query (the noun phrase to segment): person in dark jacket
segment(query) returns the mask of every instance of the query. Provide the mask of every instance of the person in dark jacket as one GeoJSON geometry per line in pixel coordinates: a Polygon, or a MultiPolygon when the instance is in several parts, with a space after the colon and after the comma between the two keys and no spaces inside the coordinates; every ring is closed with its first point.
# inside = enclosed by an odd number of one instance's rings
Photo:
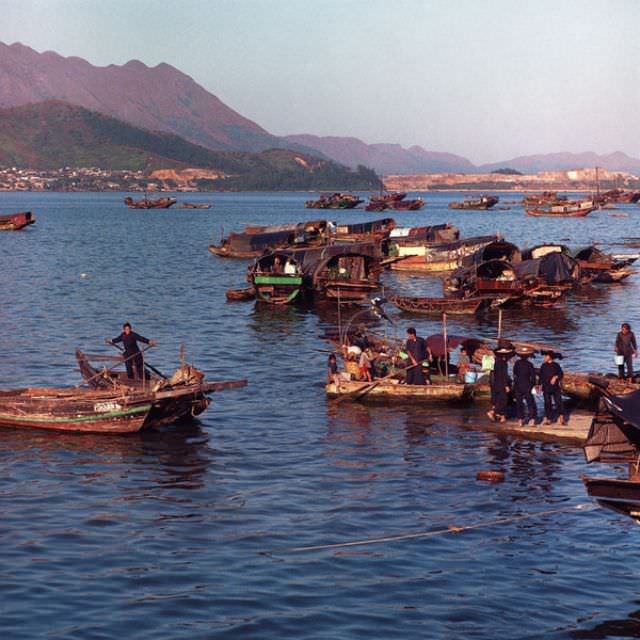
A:
{"type": "Polygon", "coordinates": [[[518,419],[521,426],[525,425],[525,402],[527,406],[528,418],[531,426],[535,426],[537,418],[537,409],[534,397],[532,392],[536,385],[536,375],[534,365],[530,362],[529,357],[533,356],[533,352],[529,349],[524,348],[517,351],[519,358],[513,368],[513,383],[518,419]]]}
{"type": "Polygon", "coordinates": [[[501,347],[494,350],[495,360],[493,370],[491,371],[490,378],[492,408],[487,414],[490,419],[500,422],[506,422],[506,416],[509,399],[509,394],[511,390],[511,382],[508,372],[508,360],[513,354],[513,350],[506,347],[501,347]]]}
{"type": "Polygon", "coordinates": [[[559,417],[559,422],[562,426],[566,423],[564,413],[564,408],[561,389],[561,381],[563,377],[563,371],[559,363],[555,362],[555,354],[547,351],[544,355],[544,361],[540,368],[539,377],[539,383],[543,393],[544,403],[544,424],[550,424],[553,417],[553,404],[559,417]]]}
{"type": "Polygon", "coordinates": [[[110,344],[123,343],[125,363],[128,378],[131,379],[137,378],[141,380],[144,376],[144,368],[142,355],[138,346],[137,342],[142,342],[152,347],[156,345],[156,342],[140,335],[132,331],[131,324],[127,322],[123,324],[123,330],[121,334],[115,338],[105,341],[110,344]]]}
{"type": "Polygon", "coordinates": [[[407,331],[406,350],[409,357],[409,366],[406,373],[406,384],[413,385],[420,385],[431,384],[425,378],[422,368],[422,363],[430,354],[424,339],[417,336],[415,328],[409,327],[407,331]]]}
{"type": "Polygon", "coordinates": [[[628,382],[633,382],[633,366],[632,359],[637,356],[637,345],[635,336],[631,329],[630,324],[625,322],[621,326],[621,331],[617,333],[614,350],[616,354],[624,358],[623,364],[618,365],[619,378],[622,380],[625,379],[625,364],[626,366],[626,377],[628,382]]]}

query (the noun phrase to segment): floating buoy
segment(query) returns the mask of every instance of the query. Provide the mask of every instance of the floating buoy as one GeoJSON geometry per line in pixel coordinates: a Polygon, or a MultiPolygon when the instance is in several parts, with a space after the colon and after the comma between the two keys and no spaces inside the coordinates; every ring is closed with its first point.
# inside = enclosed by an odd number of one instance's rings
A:
{"type": "Polygon", "coordinates": [[[84,272],[83,271],[80,275],[80,276],[82,279],[86,278],[88,274],[84,272]]]}
{"type": "Polygon", "coordinates": [[[476,479],[478,480],[490,482],[500,482],[504,481],[505,477],[504,473],[499,471],[478,471],[476,475],[476,479]]]}

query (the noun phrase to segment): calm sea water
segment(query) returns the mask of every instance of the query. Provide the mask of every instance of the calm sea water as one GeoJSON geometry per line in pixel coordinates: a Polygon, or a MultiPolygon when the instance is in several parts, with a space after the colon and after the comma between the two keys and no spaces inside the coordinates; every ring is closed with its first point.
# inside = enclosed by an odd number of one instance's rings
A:
{"type": "MultiPolygon", "coordinates": [[[[324,398],[326,347],[316,336],[337,321],[335,310],[265,309],[250,303],[225,303],[224,290],[243,285],[246,263],[219,259],[206,252],[209,242],[247,223],[279,223],[319,217],[302,206],[309,194],[197,194],[184,199],[215,202],[211,210],[130,211],[122,205],[122,194],[0,194],[0,212],[33,209],[38,223],[24,232],[0,234],[0,387],[77,384],[73,348],[108,351],[102,339],[117,335],[125,319],[158,344],[148,358],[158,369],[172,371],[182,342],[189,358],[212,378],[249,377],[249,387],[220,394],[200,421],[130,438],[0,430],[0,628],[4,638],[438,638],[585,638],[640,637],[640,606],[637,595],[638,528],[630,521],[601,509],[576,509],[589,501],[579,477],[587,471],[580,449],[502,437],[464,428],[483,419],[479,411],[333,405],[324,398]],[[398,539],[369,545],[300,551],[296,548],[436,531],[431,537],[398,539]],[[495,486],[475,481],[477,470],[504,470],[506,481],[495,486]],[[444,530],[472,525],[481,525],[455,534],[444,530]]],[[[504,312],[507,335],[557,344],[566,353],[565,368],[613,370],[612,343],[620,320],[638,323],[639,276],[622,285],[585,288],[556,310],[504,312]]],[[[583,220],[527,219],[520,206],[488,213],[447,210],[446,203],[461,194],[428,194],[424,211],[396,215],[403,225],[455,222],[466,236],[497,231],[522,246],[548,240],[579,244],[635,235],[640,208],[598,212],[583,220]]],[[[439,292],[439,280],[386,274],[385,286],[406,292],[439,292]]],[[[451,322],[450,332],[495,336],[496,315],[451,322]]],[[[439,331],[439,322],[397,316],[401,332],[411,322],[424,335],[439,331]]],[[[374,216],[358,211],[329,213],[334,219],[360,221],[374,216]]]]}

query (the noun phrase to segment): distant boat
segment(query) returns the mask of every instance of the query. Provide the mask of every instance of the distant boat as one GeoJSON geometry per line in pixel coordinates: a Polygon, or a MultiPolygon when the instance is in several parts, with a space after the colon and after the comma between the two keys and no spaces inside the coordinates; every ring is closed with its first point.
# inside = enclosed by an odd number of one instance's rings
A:
{"type": "Polygon", "coordinates": [[[487,210],[491,208],[499,202],[499,197],[495,196],[490,196],[482,195],[478,198],[466,199],[462,202],[452,202],[448,204],[449,208],[456,209],[483,210],[487,210]]]}
{"type": "Polygon", "coordinates": [[[178,208],[199,209],[207,209],[211,208],[212,205],[207,203],[190,203],[186,202],[179,205],[178,204],[178,208]]]}
{"type": "Polygon", "coordinates": [[[305,207],[308,208],[331,209],[351,209],[356,207],[364,201],[357,196],[347,193],[339,193],[338,192],[331,194],[323,194],[316,200],[309,200],[305,202],[305,207]]]}
{"type": "Polygon", "coordinates": [[[525,206],[535,207],[562,204],[566,203],[568,199],[566,196],[560,196],[556,191],[546,191],[541,194],[531,194],[524,197],[521,203],[525,206]]]}
{"type": "Polygon", "coordinates": [[[162,197],[155,199],[145,197],[135,202],[131,197],[128,196],[124,198],[124,202],[129,208],[142,209],[154,209],[158,208],[165,209],[170,207],[178,201],[175,197],[162,197]]]}
{"type": "Polygon", "coordinates": [[[418,210],[422,209],[425,203],[423,198],[417,198],[416,199],[393,201],[390,204],[390,208],[394,210],[405,211],[411,211],[418,210]]]}
{"type": "Polygon", "coordinates": [[[531,209],[527,208],[526,211],[527,215],[535,217],[584,217],[598,208],[593,200],[584,200],[582,201],[568,201],[564,203],[552,205],[545,207],[535,208],[531,209]]]}
{"type": "Polygon", "coordinates": [[[35,223],[35,218],[31,212],[27,211],[28,212],[20,212],[8,215],[0,216],[0,230],[14,231],[19,230],[27,226],[35,223]]]}

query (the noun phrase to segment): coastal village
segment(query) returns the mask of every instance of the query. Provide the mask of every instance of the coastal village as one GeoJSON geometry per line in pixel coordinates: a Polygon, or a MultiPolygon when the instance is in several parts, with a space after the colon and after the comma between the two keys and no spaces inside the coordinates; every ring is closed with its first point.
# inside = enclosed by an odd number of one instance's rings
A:
{"type": "MultiPolygon", "coordinates": [[[[64,167],[57,169],[41,170],[13,167],[0,167],[0,191],[168,191],[191,192],[207,190],[207,183],[228,176],[223,172],[195,168],[154,170],[150,172],[106,169],[95,167],[64,167]]],[[[626,172],[592,168],[582,168],[562,171],[543,171],[529,175],[523,175],[516,172],[468,173],[435,173],[412,175],[388,175],[381,178],[386,188],[393,191],[410,191],[467,190],[514,191],[594,191],[597,185],[604,190],[613,188],[640,189],[640,176],[626,172]]]]}

